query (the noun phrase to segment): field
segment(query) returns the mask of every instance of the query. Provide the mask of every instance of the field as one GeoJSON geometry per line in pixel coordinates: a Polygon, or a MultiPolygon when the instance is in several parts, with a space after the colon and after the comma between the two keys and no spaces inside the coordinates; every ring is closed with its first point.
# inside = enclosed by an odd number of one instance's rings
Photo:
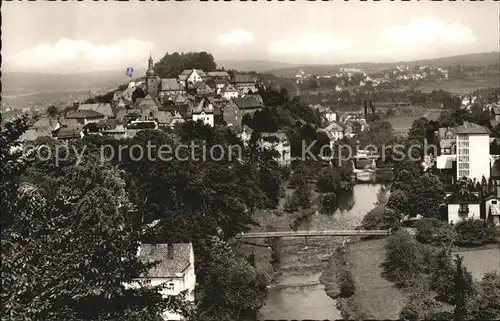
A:
{"type": "Polygon", "coordinates": [[[429,111],[431,112],[424,113],[419,116],[397,116],[386,119],[392,124],[394,130],[405,130],[409,129],[412,125],[413,121],[418,118],[424,116],[428,118],[430,120],[436,120],[439,116],[440,113],[436,111],[429,111]]]}
{"type": "Polygon", "coordinates": [[[487,88],[492,87],[499,87],[500,83],[499,79],[497,74],[497,76],[483,77],[477,77],[473,79],[452,79],[448,81],[443,81],[438,83],[434,83],[426,84],[416,88],[418,90],[425,92],[430,92],[434,90],[442,90],[457,94],[464,93],[469,93],[477,89],[487,88]]]}
{"type": "Polygon", "coordinates": [[[381,265],[385,258],[385,254],[384,245],[386,241],[385,239],[372,240],[359,242],[349,245],[347,261],[348,261],[353,275],[356,289],[355,293],[352,298],[356,304],[362,311],[358,311],[372,319],[398,319],[401,310],[405,304],[405,297],[404,293],[395,287],[394,284],[382,277],[382,269],[381,265]]]}
{"type": "Polygon", "coordinates": [[[487,249],[469,250],[455,252],[464,258],[464,263],[467,268],[472,274],[475,280],[480,280],[485,273],[490,272],[496,271],[500,273],[500,246],[496,248],[489,248],[487,249]]]}

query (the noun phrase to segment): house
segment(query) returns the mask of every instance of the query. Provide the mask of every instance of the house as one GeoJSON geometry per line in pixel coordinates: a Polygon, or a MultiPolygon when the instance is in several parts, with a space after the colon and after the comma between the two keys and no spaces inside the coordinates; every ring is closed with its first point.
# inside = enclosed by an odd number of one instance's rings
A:
{"type": "Polygon", "coordinates": [[[331,142],[342,139],[344,136],[345,129],[339,124],[335,122],[333,122],[330,124],[325,128],[323,130],[328,136],[330,138],[331,142]]]}
{"type": "Polygon", "coordinates": [[[179,95],[184,95],[186,92],[184,87],[178,82],[176,78],[163,78],[162,80],[161,78],[160,91],[160,95],[163,99],[179,95]]]}
{"type": "MultiPolygon", "coordinates": [[[[137,279],[140,281],[149,281],[150,286],[166,285],[161,294],[165,297],[179,295],[182,291],[187,291],[186,299],[194,303],[196,281],[194,255],[192,243],[175,243],[173,244],[143,244],[139,247],[137,255],[140,261],[146,264],[157,263],[151,268],[137,279]]],[[[165,311],[163,315],[164,320],[182,320],[182,317],[172,311],[165,311]]],[[[129,284],[123,284],[127,287],[136,287],[141,286],[136,281],[129,284]]]]}
{"type": "Polygon", "coordinates": [[[280,165],[285,166],[290,164],[291,160],[291,147],[290,142],[287,136],[284,132],[278,132],[274,133],[261,133],[261,146],[267,148],[273,149],[279,154],[275,159],[280,165]]]}
{"type": "Polygon", "coordinates": [[[208,86],[204,81],[201,81],[194,84],[193,88],[196,92],[197,95],[209,95],[214,93],[213,89],[208,86]]]}
{"type": "Polygon", "coordinates": [[[224,87],[221,89],[219,94],[225,99],[228,100],[235,98],[238,98],[239,94],[237,89],[230,83],[226,83],[224,87]]]}
{"type": "Polygon", "coordinates": [[[473,219],[480,219],[480,200],[478,196],[471,192],[467,191],[464,186],[461,191],[453,193],[447,197],[448,217],[448,224],[456,223],[462,220],[473,219]]]}
{"type": "Polygon", "coordinates": [[[75,126],[65,127],[61,127],[57,129],[52,132],[52,137],[58,140],[80,139],[84,137],[83,129],[83,125],[77,125],[75,126]]]}
{"type": "Polygon", "coordinates": [[[181,114],[177,111],[174,111],[174,114],[170,121],[169,126],[171,128],[173,128],[178,124],[184,123],[185,121],[181,114]]]}
{"type": "Polygon", "coordinates": [[[204,70],[194,69],[186,69],[178,76],[178,80],[181,85],[185,87],[189,84],[195,84],[195,83],[203,81],[203,80],[206,76],[206,74],[202,71],[204,70]]]}
{"type": "Polygon", "coordinates": [[[497,194],[495,195],[488,196],[485,200],[485,209],[487,217],[488,217],[495,226],[500,226],[500,200],[499,193],[498,194],[499,187],[497,185],[496,190],[497,188],[497,194]]]}
{"type": "Polygon", "coordinates": [[[457,179],[464,177],[479,181],[481,180],[483,176],[487,179],[490,177],[490,168],[489,151],[490,147],[489,138],[489,130],[482,126],[466,121],[461,125],[456,127],[455,132],[456,132],[457,160],[457,179]]]}
{"type": "Polygon", "coordinates": [[[92,110],[79,110],[73,111],[75,110],[71,111],[68,111],[64,118],[71,121],[71,122],[75,122],[81,125],[85,125],[92,122],[96,122],[100,120],[105,119],[104,115],[96,111],[92,110]]]}
{"type": "Polygon", "coordinates": [[[263,106],[262,98],[258,95],[248,95],[244,97],[234,98],[232,100],[238,107],[240,111],[244,114],[249,114],[253,117],[254,113],[258,110],[262,110],[263,106]]]}
{"type": "Polygon", "coordinates": [[[234,128],[237,131],[241,129],[242,121],[242,120],[244,113],[242,113],[237,105],[232,101],[228,101],[225,105],[223,109],[223,121],[226,122],[227,126],[234,128]]]}
{"type": "Polygon", "coordinates": [[[212,72],[207,72],[207,76],[212,79],[217,80],[229,81],[231,77],[230,76],[226,71],[210,71],[212,72]]]}
{"type": "Polygon", "coordinates": [[[492,107],[491,107],[490,111],[492,118],[491,116],[491,120],[497,123],[499,123],[500,121],[500,107],[498,106],[494,106],[492,107]]]}
{"type": "Polygon", "coordinates": [[[255,93],[259,92],[256,86],[257,81],[257,77],[253,75],[247,74],[235,74],[231,82],[235,87],[241,94],[255,93]]]}
{"type": "Polygon", "coordinates": [[[110,118],[115,118],[115,114],[111,105],[112,104],[106,103],[96,103],[94,104],[79,104],[77,110],[91,110],[95,111],[104,115],[105,119],[110,118]]]}
{"type": "Polygon", "coordinates": [[[324,112],[324,116],[326,120],[329,123],[338,121],[337,120],[337,113],[333,111],[328,110],[324,112]]]}
{"type": "Polygon", "coordinates": [[[440,147],[440,155],[451,155],[456,153],[456,132],[455,128],[445,127],[447,128],[439,128],[438,132],[438,136],[440,147]]]}
{"type": "Polygon", "coordinates": [[[192,120],[195,121],[202,120],[203,123],[208,125],[211,127],[215,126],[214,125],[214,109],[212,104],[206,99],[202,99],[194,109],[193,108],[192,115],[192,120]]]}

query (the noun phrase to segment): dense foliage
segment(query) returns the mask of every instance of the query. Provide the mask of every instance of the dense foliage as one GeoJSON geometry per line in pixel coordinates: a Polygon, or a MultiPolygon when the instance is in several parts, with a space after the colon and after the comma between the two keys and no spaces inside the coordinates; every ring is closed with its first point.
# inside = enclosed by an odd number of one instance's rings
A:
{"type": "Polygon", "coordinates": [[[214,57],[209,53],[204,51],[200,52],[195,52],[181,53],[175,52],[171,54],[167,53],[155,64],[154,68],[157,76],[161,78],[176,78],[186,69],[200,69],[206,72],[216,70],[217,66],[214,57]]]}

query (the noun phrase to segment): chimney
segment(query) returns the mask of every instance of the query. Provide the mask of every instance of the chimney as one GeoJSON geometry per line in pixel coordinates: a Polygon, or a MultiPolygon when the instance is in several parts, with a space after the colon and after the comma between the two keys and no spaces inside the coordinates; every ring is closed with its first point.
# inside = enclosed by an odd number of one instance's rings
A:
{"type": "Polygon", "coordinates": [[[168,243],[167,248],[167,255],[168,259],[173,260],[174,258],[174,247],[172,243],[168,243]]]}

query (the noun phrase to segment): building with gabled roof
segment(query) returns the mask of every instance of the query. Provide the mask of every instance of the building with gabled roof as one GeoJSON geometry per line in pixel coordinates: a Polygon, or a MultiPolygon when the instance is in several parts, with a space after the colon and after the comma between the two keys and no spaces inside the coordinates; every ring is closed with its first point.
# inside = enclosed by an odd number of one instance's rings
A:
{"type": "Polygon", "coordinates": [[[92,104],[79,104],[77,111],[78,110],[92,110],[102,114],[106,118],[115,118],[115,115],[113,110],[111,104],[107,103],[96,103],[92,104]]]}
{"type": "Polygon", "coordinates": [[[213,105],[208,99],[204,98],[198,104],[192,111],[191,114],[193,122],[194,121],[202,120],[202,122],[212,127],[214,126],[214,107],[213,105]]]}
{"type": "MultiPolygon", "coordinates": [[[[194,253],[192,243],[175,243],[173,244],[142,244],[138,249],[137,255],[140,262],[147,264],[154,263],[154,266],[150,268],[144,274],[140,275],[137,281],[149,281],[147,286],[154,286],[165,285],[161,293],[164,298],[179,295],[183,290],[187,292],[186,300],[194,302],[196,281],[194,253]]],[[[172,311],[165,311],[162,316],[166,320],[183,320],[180,315],[172,311]]],[[[137,287],[141,285],[137,282],[133,282],[128,284],[123,284],[127,287],[137,287]]]]}
{"type": "Polygon", "coordinates": [[[222,97],[223,98],[227,100],[230,100],[234,98],[238,98],[239,94],[238,90],[230,83],[226,83],[219,93],[222,97]]]}
{"type": "Polygon", "coordinates": [[[248,95],[243,97],[233,98],[232,100],[238,107],[241,112],[245,114],[250,114],[253,118],[253,114],[258,110],[262,110],[264,106],[262,102],[262,98],[258,95],[248,95]]]}
{"type": "Polygon", "coordinates": [[[203,70],[199,69],[186,69],[178,76],[178,80],[179,82],[182,86],[186,86],[189,84],[193,84],[198,82],[203,81],[206,76],[205,72],[203,70]]]}
{"type": "Polygon", "coordinates": [[[235,74],[232,79],[231,82],[240,93],[241,94],[256,93],[258,92],[258,88],[256,87],[257,81],[257,77],[253,75],[249,74],[235,74]]]}
{"type": "Polygon", "coordinates": [[[161,78],[160,93],[161,95],[169,97],[178,95],[182,95],[186,93],[185,88],[185,87],[180,84],[176,78],[163,78],[162,80],[161,78]]]}

